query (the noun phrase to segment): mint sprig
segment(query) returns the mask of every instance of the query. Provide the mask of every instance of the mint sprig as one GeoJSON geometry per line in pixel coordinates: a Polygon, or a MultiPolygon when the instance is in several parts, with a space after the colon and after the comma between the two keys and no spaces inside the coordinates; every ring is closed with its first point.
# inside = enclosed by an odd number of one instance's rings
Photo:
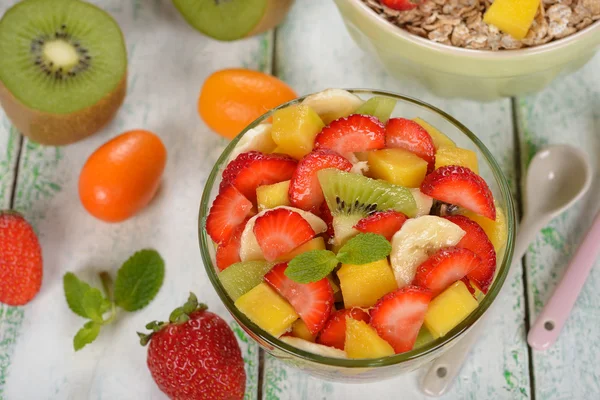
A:
{"type": "Polygon", "coordinates": [[[104,271],[99,274],[105,294],[98,289],[79,279],[75,274],[68,272],[63,276],[63,285],[67,304],[72,311],[81,317],[89,319],[74,337],[73,344],[76,351],[81,349],[96,339],[100,332],[102,326],[112,323],[116,315],[117,306],[126,311],[135,311],[144,307],[155,297],[163,283],[164,275],[164,262],[160,255],[154,250],[141,250],[130,257],[121,267],[117,273],[113,301],[112,284],[112,279],[108,273],[104,271]],[[105,316],[110,311],[109,316],[105,316]]]}
{"type": "Polygon", "coordinates": [[[318,281],[324,278],[334,270],[339,263],[358,265],[368,264],[385,258],[391,253],[391,244],[384,236],[372,233],[361,233],[351,239],[339,250],[337,255],[328,250],[314,250],[303,253],[293,258],[289,263],[285,271],[285,275],[296,282],[304,284],[318,281]]]}

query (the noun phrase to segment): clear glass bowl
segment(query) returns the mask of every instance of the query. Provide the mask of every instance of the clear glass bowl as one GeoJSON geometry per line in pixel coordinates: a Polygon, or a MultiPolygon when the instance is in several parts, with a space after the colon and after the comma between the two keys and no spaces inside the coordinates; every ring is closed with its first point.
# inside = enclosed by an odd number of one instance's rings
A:
{"type": "MultiPolygon", "coordinates": [[[[252,123],[231,142],[221,155],[208,178],[201,201],[199,215],[199,236],[201,252],[207,274],[213,286],[226,307],[236,321],[263,349],[277,358],[320,378],[336,381],[358,383],[382,380],[413,370],[435,359],[457,342],[481,317],[496,298],[506,278],[511,263],[515,237],[515,217],[514,204],[507,181],[498,164],[489,151],[477,137],[462,124],[441,110],[415,99],[391,93],[378,91],[357,89],[349,91],[366,100],[374,95],[391,97],[398,102],[391,116],[409,118],[420,117],[435,126],[457,143],[458,146],[475,151],[478,154],[480,173],[487,182],[494,195],[498,207],[504,210],[507,222],[507,245],[498,255],[498,266],[495,279],[489,291],[476,310],[445,336],[411,351],[384,358],[370,359],[341,359],[321,356],[298,349],[269,334],[256,325],[237,309],[221,284],[217,275],[215,256],[215,246],[206,232],[205,223],[209,209],[218,192],[222,171],[226,166],[230,155],[240,138],[249,130],[271,117],[275,109],[268,112],[252,123]]],[[[302,97],[276,108],[283,108],[302,101],[302,97]]]]}

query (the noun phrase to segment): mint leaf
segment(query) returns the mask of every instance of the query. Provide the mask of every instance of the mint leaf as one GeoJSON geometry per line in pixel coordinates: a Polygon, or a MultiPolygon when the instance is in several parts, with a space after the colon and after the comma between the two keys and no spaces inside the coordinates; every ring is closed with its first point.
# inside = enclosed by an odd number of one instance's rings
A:
{"type": "Polygon", "coordinates": [[[388,256],[391,251],[391,245],[387,239],[384,236],[372,233],[361,233],[349,240],[338,252],[337,257],[340,262],[347,264],[360,265],[378,261],[388,256]]]}
{"type": "Polygon", "coordinates": [[[66,300],[69,307],[73,312],[82,317],[89,318],[82,304],[84,296],[91,288],[89,284],[80,280],[75,274],[68,272],[63,276],[63,284],[66,300]]]}
{"type": "Polygon", "coordinates": [[[333,252],[326,250],[312,250],[298,255],[289,262],[288,267],[285,271],[285,275],[296,282],[305,284],[318,281],[326,277],[338,264],[338,260],[333,252]]]}
{"type": "MultiPolygon", "coordinates": [[[[108,308],[104,309],[105,305],[108,301],[103,297],[99,289],[94,288],[90,288],[85,294],[82,300],[81,304],[85,311],[87,315],[87,317],[96,322],[101,323],[103,322],[103,313],[107,311],[108,308]]],[[[110,303],[108,303],[108,307],[110,307],[110,303]]]]}
{"type": "Polygon", "coordinates": [[[119,270],[116,279],[114,293],[114,299],[116,304],[127,311],[135,311],[144,307],[155,297],[163,283],[164,275],[164,262],[159,253],[154,250],[142,250],[137,252],[127,260],[119,270]]]}
{"type": "Polygon", "coordinates": [[[100,331],[101,324],[93,321],[88,321],[77,333],[74,338],[73,343],[75,351],[77,351],[81,349],[88,344],[93,342],[97,337],[100,331]]]}

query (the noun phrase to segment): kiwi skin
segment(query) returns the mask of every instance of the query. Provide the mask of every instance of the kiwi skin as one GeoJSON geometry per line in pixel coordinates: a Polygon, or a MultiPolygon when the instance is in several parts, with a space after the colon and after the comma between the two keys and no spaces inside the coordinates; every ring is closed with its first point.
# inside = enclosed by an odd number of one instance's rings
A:
{"type": "Polygon", "coordinates": [[[287,14],[294,0],[268,0],[267,11],[263,16],[261,20],[245,37],[250,37],[265,32],[279,25],[287,14]]]}
{"type": "Polygon", "coordinates": [[[95,133],[111,121],[122,104],[126,94],[127,82],[127,71],[116,87],[96,104],[68,114],[54,114],[31,109],[22,103],[0,82],[0,104],[15,127],[25,136],[37,143],[44,145],[60,146],[70,144],[83,139],[95,133]]]}

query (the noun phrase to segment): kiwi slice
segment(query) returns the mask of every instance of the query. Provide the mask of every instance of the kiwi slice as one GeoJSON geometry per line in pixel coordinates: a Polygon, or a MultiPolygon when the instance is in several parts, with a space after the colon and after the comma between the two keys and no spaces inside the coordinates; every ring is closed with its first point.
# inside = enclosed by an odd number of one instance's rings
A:
{"type": "Polygon", "coordinates": [[[334,245],[340,245],[358,232],[353,228],[359,220],[376,211],[395,210],[401,212],[410,217],[414,217],[417,212],[416,202],[410,190],[400,186],[394,185],[382,180],[376,180],[357,174],[345,172],[337,169],[330,168],[321,170],[317,173],[320,185],[324,193],[325,199],[333,217],[333,225],[335,234],[334,245]]]}
{"type": "Polygon", "coordinates": [[[384,124],[388,121],[396,105],[396,101],[392,98],[380,96],[374,96],[361,105],[355,112],[356,114],[369,115],[373,116],[379,119],[384,124]]]}
{"type": "Polygon", "coordinates": [[[224,41],[232,41],[264,32],[279,24],[288,12],[293,0],[172,0],[175,6],[190,25],[199,31],[213,38],[224,41]]]}
{"type": "Polygon", "coordinates": [[[266,261],[246,261],[236,263],[228,267],[218,274],[218,276],[225,290],[234,301],[261,283],[265,274],[270,271],[274,264],[266,261]]]}
{"type": "Polygon", "coordinates": [[[127,55],[123,36],[117,23],[110,15],[93,5],[77,0],[26,0],[19,2],[7,11],[0,21],[0,101],[6,113],[18,130],[36,142],[49,145],[62,145],[74,142],[94,133],[111,120],[123,101],[126,90],[127,55]]]}

